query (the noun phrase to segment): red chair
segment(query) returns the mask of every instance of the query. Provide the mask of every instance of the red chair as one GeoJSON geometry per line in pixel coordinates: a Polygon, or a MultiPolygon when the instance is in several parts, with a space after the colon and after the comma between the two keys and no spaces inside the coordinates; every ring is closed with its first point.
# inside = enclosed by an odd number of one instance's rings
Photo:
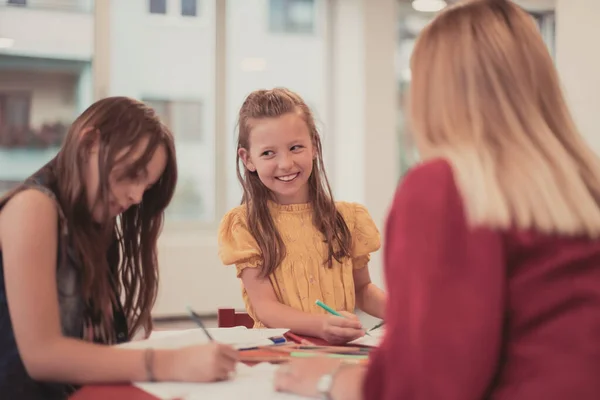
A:
{"type": "Polygon", "coordinates": [[[237,326],[244,326],[250,329],[254,327],[254,321],[247,313],[243,312],[237,312],[232,308],[219,308],[218,311],[218,328],[229,328],[237,326]]]}

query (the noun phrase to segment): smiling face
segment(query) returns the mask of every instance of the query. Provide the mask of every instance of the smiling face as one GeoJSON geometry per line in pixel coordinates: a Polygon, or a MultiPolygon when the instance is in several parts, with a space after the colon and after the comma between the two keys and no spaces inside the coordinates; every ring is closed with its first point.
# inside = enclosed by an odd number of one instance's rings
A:
{"type": "MultiPolygon", "coordinates": [[[[159,180],[167,164],[167,153],[164,145],[158,146],[146,166],[140,169],[134,168],[134,164],[146,150],[148,142],[147,138],[142,140],[133,149],[127,148],[120,151],[117,155],[115,165],[108,177],[108,218],[113,218],[126,211],[129,207],[140,203],[146,190],[159,180]]],[[[100,179],[98,160],[98,143],[92,147],[88,161],[86,179],[88,202],[94,221],[99,222],[104,221],[104,203],[99,195],[100,179]]]]}
{"type": "Polygon", "coordinates": [[[257,119],[250,121],[251,127],[249,142],[249,149],[239,148],[239,155],[248,170],[257,173],[260,180],[273,194],[278,204],[294,204],[305,203],[309,201],[309,191],[308,182],[313,169],[313,162],[316,154],[307,125],[298,113],[288,113],[278,117],[257,119]]]}

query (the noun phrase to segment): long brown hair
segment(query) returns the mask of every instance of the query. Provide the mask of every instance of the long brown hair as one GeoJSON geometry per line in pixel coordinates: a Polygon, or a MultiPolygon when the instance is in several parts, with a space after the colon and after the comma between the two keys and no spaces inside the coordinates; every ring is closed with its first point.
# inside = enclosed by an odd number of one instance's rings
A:
{"type": "Polygon", "coordinates": [[[140,102],[126,97],[109,97],[94,103],[74,121],[54,162],[58,199],[67,219],[72,240],[82,265],[82,295],[90,313],[100,318],[102,330],[110,336],[113,307],[118,297],[123,300],[123,310],[127,319],[130,338],[141,326],[149,333],[152,327],[151,310],[156,298],[158,286],[157,240],[162,228],[165,209],[173,196],[177,179],[176,157],[173,137],[168,128],[164,126],[151,108],[140,102]],[[105,221],[100,227],[94,221],[88,205],[85,182],[86,160],[92,145],[98,143],[98,159],[99,181],[98,200],[103,201],[107,216],[110,173],[117,162],[117,154],[124,151],[129,154],[146,139],[145,152],[126,167],[128,176],[135,176],[145,168],[159,147],[163,146],[167,154],[166,166],[159,180],[145,192],[140,203],[132,206],[119,216],[119,220],[105,221]],[[107,252],[114,240],[118,241],[120,256],[117,276],[113,276],[109,270],[107,252]]]}
{"type": "Polygon", "coordinates": [[[263,262],[261,273],[265,277],[273,273],[285,257],[286,252],[285,245],[276,227],[267,203],[273,199],[272,192],[261,182],[257,173],[248,170],[240,160],[239,149],[243,148],[249,151],[252,121],[268,118],[276,118],[291,113],[297,113],[306,123],[317,156],[313,161],[313,169],[308,181],[309,187],[309,196],[313,211],[313,223],[323,235],[328,247],[327,266],[332,267],[334,258],[339,262],[350,255],[351,243],[351,235],[343,217],[336,207],[328,180],[323,165],[321,140],[311,111],[299,95],[285,88],[275,88],[271,90],[258,90],[251,93],[244,102],[239,112],[238,125],[239,130],[236,162],[238,179],[243,187],[242,204],[246,205],[249,230],[257,242],[262,254],[263,262]]]}
{"type": "Polygon", "coordinates": [[[425,28],[416,42],[411,63],[412,75],[410,99],[410,119],[419,149],[424,158],[443,157],[450,161],[465,203],[470,223],[502,229],[516,228],[547,233],[600,235],[600,161],[580,135],[566,104],[552,59],[534,21],[528,13],[508,0],[473,0],[459,3],[445,10],[425,28]]]}

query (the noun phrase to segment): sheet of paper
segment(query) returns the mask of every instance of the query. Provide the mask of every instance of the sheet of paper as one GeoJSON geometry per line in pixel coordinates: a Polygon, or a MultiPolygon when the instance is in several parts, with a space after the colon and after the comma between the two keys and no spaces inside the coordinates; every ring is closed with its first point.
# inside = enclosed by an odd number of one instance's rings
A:
{"type": "Polygon", "coordinates": [[[236,327],[234,328],[209,330],[215,340],[224,343],[232,344],[237,348],[244,348],[262,345],[270,345],[274,343],[268,338],[275,337],[281,337],[290,330],[288,329],[248,329],[244,327],[236,327]]]}
{"type": "MultiPolygon", "coordinates": [[[[269,345],[274,343],[268,338],[272,337],[283,336],[289,329],[248,329],[244,327],[235,327],[233,328],[209,328],[208,330],[215,341],[232,345],[237,348],[243,348],[264,345],[269,345]]],[[[187,329],[189,330],[169,331],[161,331],[153,332],[148,339],[130,342],[120,345],[121,347],[132,348],[158,348],[162,349],[175,348],[208,343],[209,341],[205,333],[202,329],[187,329]]]]}
{"type": "Polygon", "coordinates": [[[375,347],[379,347],[380,343],[383,338],[385,330],[383,325],[382,327],[376,329],[372,331],[369,331],[369,335],[365,335],[349,343],[363,346],[375,347]]]}
{"type": "Polygon", "coordinates": [[[277,365],[263,363],[252,367],[242,364],[238,364],[236,376],[229,381],[208,383],[136,383],[135,386],[161,399],[202,400],[214,399],[219,400],[223,399],[276,400],[298,400],[304,397],[280,393],[274,391],[274,375],[277,365]]]}

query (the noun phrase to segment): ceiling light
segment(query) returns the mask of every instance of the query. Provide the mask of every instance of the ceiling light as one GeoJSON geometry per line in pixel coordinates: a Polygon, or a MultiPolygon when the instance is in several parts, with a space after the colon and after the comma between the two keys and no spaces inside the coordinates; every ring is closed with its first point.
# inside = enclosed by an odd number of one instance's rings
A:
{"type": "Polygon", "coordinates": [[[413,9],[420,12],[436,12],[440,11],[448,5],[444,0],[413,0],[412,5],[413,9]]]}

